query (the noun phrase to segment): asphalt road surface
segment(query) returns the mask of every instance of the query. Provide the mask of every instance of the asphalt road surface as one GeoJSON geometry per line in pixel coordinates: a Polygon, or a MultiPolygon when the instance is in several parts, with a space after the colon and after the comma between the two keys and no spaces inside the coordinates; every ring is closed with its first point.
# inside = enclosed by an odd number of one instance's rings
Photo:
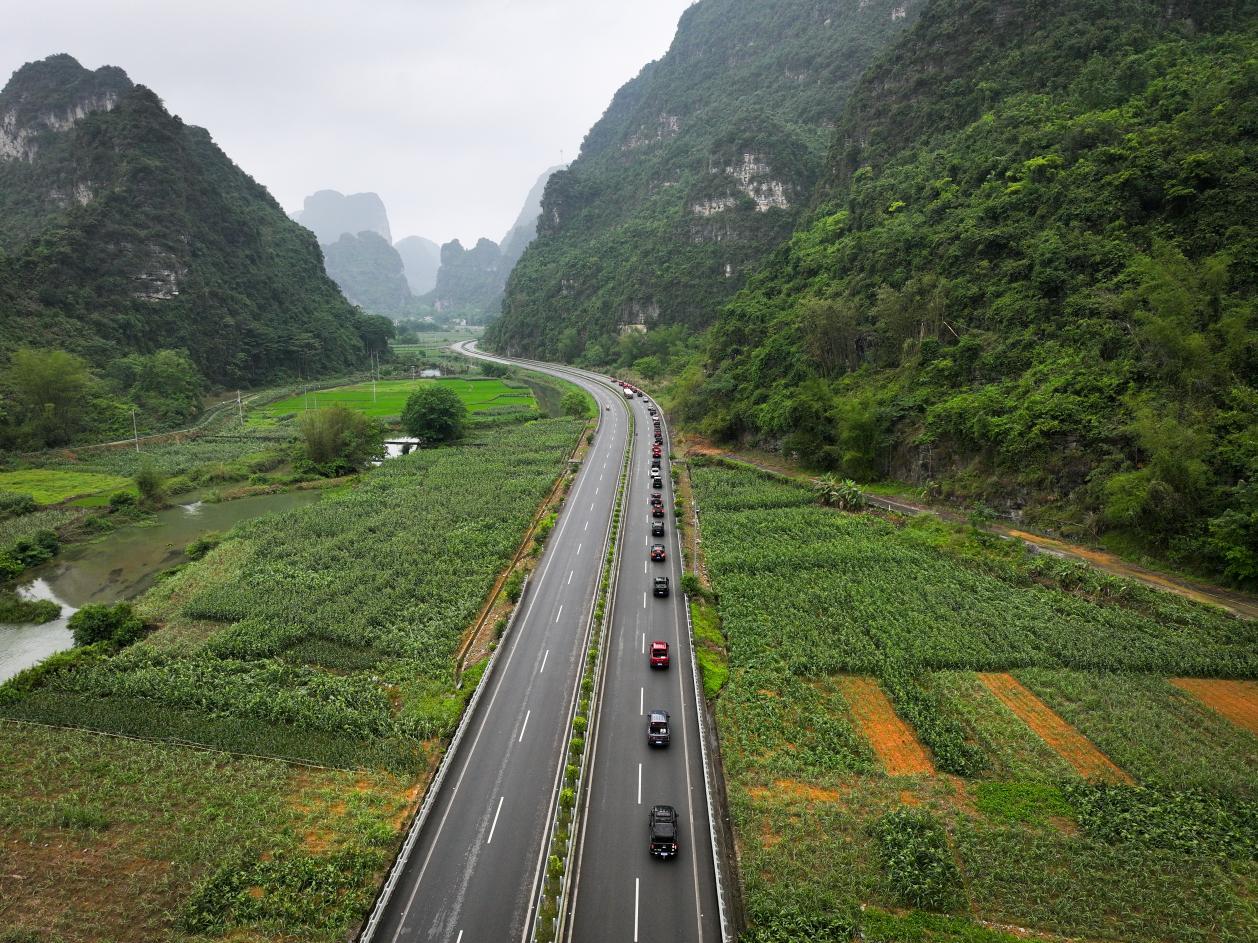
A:
{"type": "Polygon", "coordinates": [[[597,399],[603,423],[579,473],[537,567],[512,632],[503,642],[496,668],[387,905],[372,942],[509,943],[526,938],[548,836],[550,804],[565,755],[571,706],[583,661],[585,634],[595,597],[628,431],[628,417],[624,397],[589,379],[577,380],[597,399]]]}
{"type": "Polygon", "coordinates": [[[652,537],[650,512],[652,423],[643,400],[634,400],[636,434],[630,466],[623,545],[592,758],[592,775],[567,926],[571,943],[718,943],[721,939],[710,833],[698,730],[690,644],[680,584],[681,554],[673,507],[666,425],[661,466],[666,513],[664,538],[652,537]],[[680,815],[680,849],[677,858],[659,861],[649,854],[647,817],[653,804],[672,804],[680,815]],[[647,712],[663,708],[671,714],[671,742],[667,749],[646,744],[647,712]],[[667,670],[650,669],[647,652],[654,639],[668,642],[672,662],[667,670]],[[672,587],[667,599],[653,596],[653,577],[668,576],[672,587]],[[666,546],[666,562],[651,562],[648,551],[654,543],[666,546]]]}

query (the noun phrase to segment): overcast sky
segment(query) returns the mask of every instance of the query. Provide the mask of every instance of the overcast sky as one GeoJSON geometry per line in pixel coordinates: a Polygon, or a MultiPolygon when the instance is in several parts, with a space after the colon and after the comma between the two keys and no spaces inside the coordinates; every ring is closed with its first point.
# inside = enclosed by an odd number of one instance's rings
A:
{"type": "Polygon", "coordinates": [[[299,209],[304,196],[318,189],[379,192],[388,208],[394,238],[417,234],[442,242],[457,237],[469,245],[482,235],[498,240],[511,225],[531,185],[545,168],[574,157],[585,133],[603,112],[615,90],[668,48],[680,15],[691,0],[133,0],[0,0],[0,80],[28,61],[65,51],[90,68],[114,64],[161,96],[171,112],[208,129],[230,158],[266,186],[287,210],[299,209]]]}

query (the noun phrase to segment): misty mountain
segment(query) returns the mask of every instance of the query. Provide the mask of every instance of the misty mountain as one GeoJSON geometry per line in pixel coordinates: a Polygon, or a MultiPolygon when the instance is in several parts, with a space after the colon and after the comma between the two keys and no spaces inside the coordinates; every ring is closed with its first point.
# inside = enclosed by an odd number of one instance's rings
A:
{"type": "Polygon", "coordinates": [[[414,300],[408,284],[400,254],[377,232],[368,230],[355,234],[344,233],[334,242],[323,246],[325,269],[349,300],[371,313],[397,318],[410,314],[414,300]]]}
{"type": "Polygon", "coordinates": [[[326,245],[335,242],[345,233],[356,234],[365,231],[375,232],[391,244],[392,239],[386,210],[382,200],[376,193],[369,192],[346,195],[331,189],[319,191],[305,198],[302,209],[293,214],[293,219],[314,232],[320,244],[326,245]]]}
{"type": "Polygon", "coordinates": [[[441,257],[441,250],[438,244],[426,238],[415,236],[410,236],[397,241],[394,246],[402,261],[406,278],[412,293],[417,296],[425,294],[435,288],[441,257]]]}
{"type": "Polygon", "coordinates": [[[439,313],[454,313],[482,322],[500,311],[502,294],[512,269],[536,234],[543,193],[551,176],[563,167],[552,167],[541,175],[530,190],[515,222],[500,244],[482,237],[472,249],[465,249],[457,239],[441,247],[441,268],[438,272],[434,289],[421,300],[439,313]]]}
{"type": "Polygon", "coordinates": [[[291,374],[339,371],[361,362],[377,324],[354,311],[324,272],[318,244],[310,233],[289,219],[269,193],[231,162],[205,131],[168,114],[155,92],[131,82],[119,68],[86,69],[64,53],[22,66],[0,94],[0,353],[23,344],[61,347],[101,364],[132,351],[185,348],[206,377],[221,383],[250,383],[291,374]]]}
{"type": "Polygon", "coordinates": [[[567,165],[557,165],[546,170],[538,179],[528,194],[524,204],[514,224],[499,243],[508,272],[518,261],[529,244],[535,238],[546,185],[554,173],[566,169],[567,165]]]}

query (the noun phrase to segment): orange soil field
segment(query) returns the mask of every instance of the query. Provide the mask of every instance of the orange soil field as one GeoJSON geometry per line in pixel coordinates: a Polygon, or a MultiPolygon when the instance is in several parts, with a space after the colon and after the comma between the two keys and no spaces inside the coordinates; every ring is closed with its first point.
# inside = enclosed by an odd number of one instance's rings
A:
{"type": "Polygon", "coordinates": [[[873,749],[889,775],[895,776],[935,774],[935,770],[932,760],[911,729],[895,712],[888,698],[873,678],[854,676],[843,676],[836,679],[842,693],[849,704],[856,727],[873,749]]]}
{"type": "Polygon", "coordinates": [[[1130,776],[1118,767],[1081,734],[1027,688],[1007,673],[979,673],[978,677],[991,692],[1085,778],[1124,783],[1134,782],[1130,776]]]}
{"type": "Polygon", "coordinates": [[[1234,724],[1258,736],[1258,683],[1246,680],[1225,680],[1190,678],[1171,679],[1172,684],[1188,693],[1234,724]]]}

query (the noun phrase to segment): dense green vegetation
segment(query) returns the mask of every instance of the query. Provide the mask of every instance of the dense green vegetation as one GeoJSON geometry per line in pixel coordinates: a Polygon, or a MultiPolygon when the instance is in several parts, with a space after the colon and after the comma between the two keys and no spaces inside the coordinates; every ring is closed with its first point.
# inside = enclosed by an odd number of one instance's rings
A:
{"type": "Polygon", "coordinates": [[[1174,598],[1103,577],[1084,581],[1069,565],[1043,562],[1020,547],[962,527],[838,512],[821,505],[824,494],[744,468],[703,463],[690,466],[701,522],[704,558],[728,647],[728,673],[715,705],[753,941],[846,940],[858,928],[868,940],[990,939],[966,917],[1056,934],[1142,942],[1240,938],[1251,923],[1258,849],[1253,784],[1258,776],[1258,741],[1166,682],[1168,673],[1257,675],[1255,626],[1174,598]],[[1122,787],[1082,781],[1074,768],[981,684],[974,669],[1014,673],[1138,782],[1122,787]],[[854,718],[844,687],[846,673],[873,675],[941,770],[966,777],[886,777],[854,718]],[[865,906],[927,908],[952,918],[913,913],[892,922],[865,906]]]}
{"type": "Polygon", "coordinates": [[[619,90],[601,120],[590,131],[574,164],[550,177],[537,234],[508,281],[502,319],[490,326],[486,340],[498,350],[607,364],[617,355],[617,335],[624,325],[704,327],[771,250],[790,235],[821,174],[831,125],[859,76],[888,41],[914,20],[920,1],[874,0],[856,5],[814,0],[705,0],[684,12],[670,51],[619,90]]]}
{"type": "Polygon", "coordinates": [[[429,384],[417,389],[408,396],[402,415],[402,425],[407,433],[420,439],[427,444],[443,443],[455,441],[462,435],[467,422],[468,408],[459,394],[448,386],[429,384]]]}
{"type": "Polygon", "coordinates": [[[412,313],[416,306],[405,276],[401,257],[385,238],[371,230],[354,234],[344,233],[336,240],[322,246],[325,268],[327,272],[349,299],[370,313],[396,317],[412,313]]]}
{"type": "Polygon", "coordinates": [[[1253,4],[1218,0],[1180,11],[1150,0],[1060,2],[1031,16],[1005,16],[1002,3],[935,0],[908,34],[866,75],[840,120],[818,211],[723,313],[701,361],[681,382],[682,413],[714,435],[779,445],[808,464],[868,480],[889,474],[1002,507],[1026,507],[1031,520],[1087,538],[1126,534],[1151,551],[1251,586],[1258,577],[1258,451],[1253,434],[1258,425],[1258,339],[1253,298],[1258,281],[1258,250],[1249,221],[1258,213],[1256,24],[1253,4]]]}
{"type": "Polygon", "coordinates": [[[298,467],[309,468],[330,477],[359,471],[371,462],[383,459],[385,455],[385,429],[380,423],[361,412],[342,405],[334,405],[304,412],[300,415],[299,426],[301,434],[298,467]]]}
{"type": "Polygon", "coordinates": [[[468,692],[454,690],[457,642],[563,467],[580,425],[572,420],[471,427],[466,445],[417,451],[366,473],[357,486],[328,496],[318,505],[245,523],[201,558],[159,584],[135,605],[137,614],[160,631],[112,656],[91,645],[54,659],[0,687],[1,716],[193,742],[242,752],[295,757],[334,766],[414,770],[426,760],[421,741],[448,733],[468,692]]]}
{"type": "Polygon", "coordinates": [[[276,376],[329,373],[364,361],[368,346],[384,347],[378,321],[356,313],[325,274],[315,237],[289,219],[267,191],[230,162],[206,132],[170,115],[152,90],[132,84],[116,67],[89,72],[68,55],[58,55],[20,68],[0,95],[0,111],[17,115],[13,132],[29,133],[29,154],[0,162],[0,353],[10,353],[20,343],[70,350],[101,366],[133,353],[182,348],[210,382],[243,385],[276,376]],[[78,106],[90,112],[62,131],[58,124],[78,106]]]}

